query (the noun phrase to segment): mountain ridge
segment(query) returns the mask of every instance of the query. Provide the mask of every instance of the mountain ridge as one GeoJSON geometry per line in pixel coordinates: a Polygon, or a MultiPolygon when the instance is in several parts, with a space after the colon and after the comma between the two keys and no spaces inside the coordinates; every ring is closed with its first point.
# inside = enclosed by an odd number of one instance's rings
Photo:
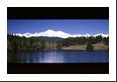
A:
{"type": "Polygon", "coordinates": [[[88,37],[92,36],[95,37],[101,35],[103,37],[107,37],[110,35],[106,34],[100,33],[93,35],[86,33],[88,34],[72,34],[74,35],[67,33],[66,33],[62,31],[55,31],[50,29],[48,30],[47,30],[43,32],[38,32],[40,33],[37,32],[33,34],[32,33],[28,33],[28,32],[23,34],[19,33],[15,33],[17,34],[13,33],[13,35],[17,35],[18,36],[23,37],[23,36],[28,38],[29,37],[41,37],[39,36],[46,37],[58,37],[62,38],[75,37],[88,37]]]}

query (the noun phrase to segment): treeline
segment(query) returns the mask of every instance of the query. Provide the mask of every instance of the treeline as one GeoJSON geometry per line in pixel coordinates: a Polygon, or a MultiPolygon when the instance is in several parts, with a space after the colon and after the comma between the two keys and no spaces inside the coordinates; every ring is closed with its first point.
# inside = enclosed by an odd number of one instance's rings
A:
{"type": "Polygon", "coordinates": [[[12,52],[19,51],[27,51],[42,50],[58,50],[63,49],[61,48],[65,46],[66,47],[72,45],[87,45],[87,50],[92,50],[93,48],[92,44],[98,43],[100,42],[105,44],[106,45],[110,44],[109,43],[109,37],[104,37],[100,36],[94,37],[84,37],[68,38],[64,39],[60,38],[62,39],[58,38],[48,38],[44,37],[46,38],[38,37],[31,37],[29,38],[16,36],[11,34],[7,34],[7,50],[12,52]]]}
{"type": "Polygon", "coordinates": [[[103,37],[100,35],[96,37],[89,36],[91,37],[81,37],[71,38],[73,37],[69,38],[63,39],[62,44],[62,46],[66,46],[75,45],[80,45],[93,44],[100,43],[100,42],[106,45],[110,44],[109,43],[109,37],[103,37]]]}
{"type": "Polygon", "coordinates": [[[37,38],[31,37],[32,38],[28,38],[16,36],[9,34],[7,36],[7,46],[8,44],[7,48],[9,48],[6,50],[11,51],[25,51],[30,50],[28,51],[37,50],[43,50],[45,46],[45,42],[44,41],[37,38]]]}
{"type": "Polygon", "coordinates": [[[100,35],[96,37],[89,36],[91,37],[78,37],[74,38],[72,37],[64,39],[61,41],[59,41],[59,46],[58,44],[59,48],[62,47],[67,47],[71,45],[86,45],[86,50],[93,50],[93,44],[100,43],[104,44],[105,45],[109,45],[109,36],[107,37],[103,37],[100,35]],[[60,44],[61,44],[61,45],[60,46],[60,44]]]}
{"type": "Polygon", "coordinates": [[[52,39],[45,37],[31,37],[29,38],[16,36],[11,34],[7,34],[7,50],[11,52],[24,51],[29,51],[44,50],[56,50],[60,49],[58,41],[59,39],[59,41],[63,39],[55,38],[50,38],[52,39]]]}

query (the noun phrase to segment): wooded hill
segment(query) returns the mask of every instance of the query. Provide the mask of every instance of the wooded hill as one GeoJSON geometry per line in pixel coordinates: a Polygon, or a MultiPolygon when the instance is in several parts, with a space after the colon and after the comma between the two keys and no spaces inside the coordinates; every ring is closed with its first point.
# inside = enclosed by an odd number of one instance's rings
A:
{"type": "Polygon", "coordinates": [[[29,38],[16,36],[11,34],[7,34],[7,50],[11,52],[20,51],[28,51],[43,50],[58,50],[65,49],[62,47],[68,47],[72,45],[86,45],[86,50],[93,50],[93,44],[100,43],[104,44],[105,45],[109,45],[109,37],[103,37],[100,35],[96,37],[77,37],[75,38],[71,37],[63,39],[64,38],[52,37],[31,37],[29,38]]]}

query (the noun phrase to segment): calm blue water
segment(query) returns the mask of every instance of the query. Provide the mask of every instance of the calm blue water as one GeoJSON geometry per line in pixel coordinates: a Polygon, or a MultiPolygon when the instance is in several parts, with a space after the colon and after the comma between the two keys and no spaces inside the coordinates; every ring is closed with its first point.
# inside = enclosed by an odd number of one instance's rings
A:
{"type": "Polygon", "coordinates": [[[109,52],[108,50],[102,51],[66,51],[63,50],[59,51],[44,51],[28,52],[21,52],[14,55],[16,55],[15,59],[18,60],[14,62],[19,63],[100,63],[109,62],[109,52]]]}

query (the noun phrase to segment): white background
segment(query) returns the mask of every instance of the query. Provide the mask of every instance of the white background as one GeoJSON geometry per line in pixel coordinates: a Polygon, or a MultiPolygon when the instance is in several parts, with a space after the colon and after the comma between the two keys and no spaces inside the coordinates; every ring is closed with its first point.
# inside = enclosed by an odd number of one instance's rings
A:
{"type": "Polygon", "coordinates": [[[116,79],[116,0],[7,0],[9,1],[4,0],[0,0],[0,80],[3,81],[56,81],[54,80],[59,81],[115,81],[116,79]],[[109,7],[109,74],[7,74],[7,7],[62,7],[60,6],[65,7],[109,7]]]}

